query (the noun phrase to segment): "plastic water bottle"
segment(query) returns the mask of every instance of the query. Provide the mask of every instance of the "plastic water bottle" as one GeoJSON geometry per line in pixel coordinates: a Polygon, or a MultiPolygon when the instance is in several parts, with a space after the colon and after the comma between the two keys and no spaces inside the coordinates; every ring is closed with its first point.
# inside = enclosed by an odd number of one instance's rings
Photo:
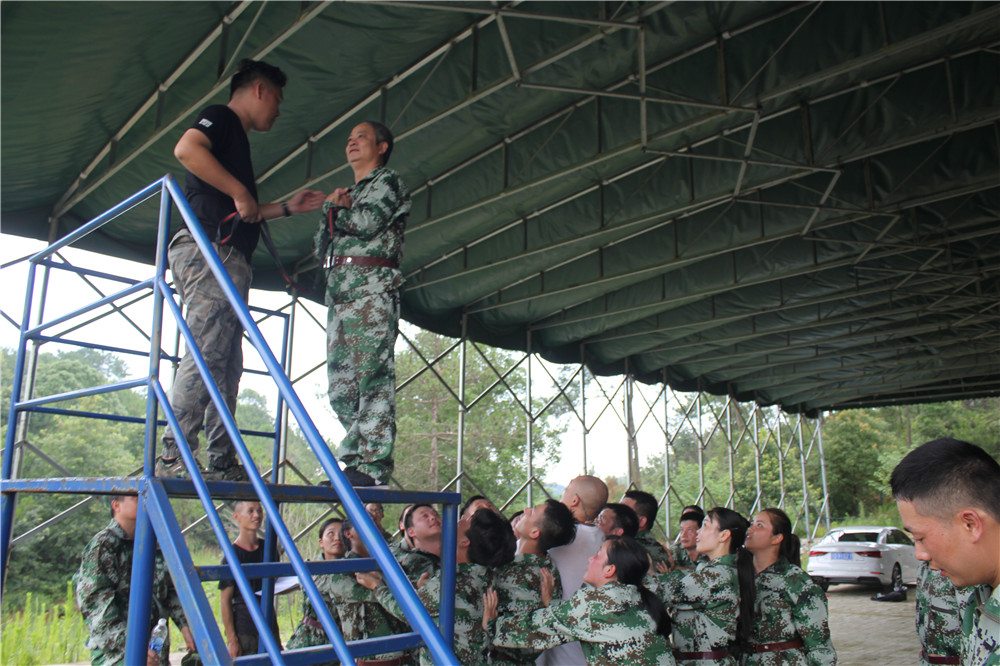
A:
{"type": "Polygon", "coordinates": [[[169,630],[166,618],[160,618],[156,626],[152,632],[148,649],[157,654],[161,653],[168,635],[169,630]]]}

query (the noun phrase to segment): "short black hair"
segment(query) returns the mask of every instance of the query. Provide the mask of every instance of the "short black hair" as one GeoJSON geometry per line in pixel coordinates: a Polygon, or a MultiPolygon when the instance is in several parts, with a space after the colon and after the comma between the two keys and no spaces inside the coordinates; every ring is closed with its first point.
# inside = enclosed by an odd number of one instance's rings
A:
{"type": "Polygon", "coordinates": [[[651,494],[647,492],[639,490],[630,490],[625,493],[625,498],[632,499],[635,503],[634,509],[637,515],[646,518],[648,527],[652,526],[656,518],[658,510],[658,503],[655,497],[651,494]]]}
{"type": "Polygon", "coordinates": [[[637,513],[630,507],[626,505],[618,503],[609,503],[603,508],[612,512],[615,517],[615,528],[622,528],[624,537],[634,538],[638,531],[639,522],[637,513]]]}
{"type": "Polygon", "coordinates": [[[686,521],[695,521],[700,526],[704,520],[705,514],[699,507],[685,507],[685,509],[682,513],[678,523],[682,523],[686,521]]]}
{"type": "Polygon", "coordinates": [[[413,526],[413,514],[420,508],[426,507],[436,511],[433,506],[427,503],[417,503],[412,505],[408,513],[406,513],[403,520],[404,530],[413,526]]]}
{"type": "Polygon", "coordinates": [[[538,541],[538,546],[541,550],[546,552],[550,549],[571,543],[575,537],[576,522],[570,509],[561,502],[548,498],[545,502],[545,507],[541,519],[536,523],[540,533],[538,541]]]}
{"type": "Polygon", "coordinates": [[[472,504],[477,501],[482,500],[490,501],[491,503],[493,502],[483,495],[474,495],[468,499],[462,507],[458,515],[464,515],[465,513],[472,504]]]}
{"type": "Polygon", "coordinates": [[[492,511],[485,509],[480,509],[472,516],[465,536],[470,542],[467,551],[468,557],[471,562],[491,568],[497,568],[506,564],[513,560],[516,548],[516,539],[508,522],[501,516],[492,511]]]}
{"type": "Polygon", "coordinates": [[[1000,522],[1000,464],[981,448],[968,442],[951,438],[941,438],[924,443],[906,455],[894,469],[889,480],[894,499],[921,504],[921,513],[931,513],[942,518],[950,518],[962,505],[982,508],[996,520],[1000,522]]]}
{"type": "Polygon", "coordinates": [[[230,84],[230,93],[231,97],[240,89],[251,84],[257,80],[263,79],[271,83],[280,89],[286,85],[287,77],[280,68],[261,61],[255,61],[251,59],[244,59],[239,62],[236,73],[232,76],[230,84]]]}
{"type": "Polygon", "coordinates": [[[115,501],[124,501],[129,495],[110,495],[107,501],[110,512],[110,516],[113,520],[115,514],[111,503],[115,501]]]}
{"type": "MultiPolygon", "coordinates": [[[[363,123],[370,125],[374,130],[376,142],[376,146],[383,142],[388,144],[387,149],[381,156],[381,165],[385,167],[388,163],[394,146],[394,138],[391,131],[382,122],[371,120],[367,120],[363,123]]],[[[477,498],[486,499],[485,497],[477,496],[477,498]]]]}

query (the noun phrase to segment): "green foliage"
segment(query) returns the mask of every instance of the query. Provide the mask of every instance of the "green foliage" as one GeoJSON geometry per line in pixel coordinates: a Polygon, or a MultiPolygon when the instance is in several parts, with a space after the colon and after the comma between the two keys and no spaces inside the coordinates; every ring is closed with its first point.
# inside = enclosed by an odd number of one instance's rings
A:
{"type": "MultiPolygon", "coordinates": [[[[467,349],[466,402],[470,403],[485,392],[489,393],[465,414],[464,468],[484,494],[502,503],[526,481],[526,418],[522,409],[525,392],[525,375],[520,369],[509,374],[500,383],[496,372],[504,373],[519,356],[499,349],[483,349],[485,358],[470,344],[467,349]]],[[[458,405],[447,386],[458,392],[461,359],[456,349],[438,361],[432,369],[425,371],[397,394],[396,479],[407,488],[428,490],[442,488],[456,473],[458,434],[458,405]]],[[[559,417],[568,410],[565,400],[558,400],[532,424],[534,473],[543,477],[545,460],[558,460],[558,437],[566,430],[559,417]]],[[[453,341],[421,330],[413,340],[425,358],[432,359],[444,352],[453,341]]],[[[416,351],[409,349],[396,354],[397,380],[403,380],[420,371],[425,365],[416,351]]],[[[533,395],[532,408],[537,413],[545,402],[533,395]]]]}
{"type": "Polygon", "coordinates": [[[7,665],[27,666],[37,664],[65,663],[84,660],[90,655],[85,646],[87,630],[81,615],[76,606],[71,584],[66,584],[64,603],[51,605],[28,592],[23,610],[4,615],[2,626],[3,641],[0,650],[0,663],[7,665]]]}

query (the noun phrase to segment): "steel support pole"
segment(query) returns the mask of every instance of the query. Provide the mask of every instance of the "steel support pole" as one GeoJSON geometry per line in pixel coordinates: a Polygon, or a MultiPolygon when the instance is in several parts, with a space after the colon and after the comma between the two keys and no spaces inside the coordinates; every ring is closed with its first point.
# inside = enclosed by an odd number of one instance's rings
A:
{"type": "Polygon", "coordinates": [[[626,375],[625,380],[624,403],[626,418],[626,428],[628,452],[628,485],[630,486],[638,481],[639,476],[638,461],[636,438],[633,409],[634,378],[628,372],[628,361],[626,358],[626,375]]]}
{"type": "Polygon", "coordinates": [[[532,334],[530,326],[526,334],[527,339],[526,351],[527,355],[526,364],[526,456],[527,482],[527,492],[528,506],[534,506],[533,479],[534,475],[533,466],[533,421],[532,414],[533,410],[532,403],[532,334]]]}
{"type": "Polygon", "coordinates": [[[581,404],[582,440],[583,465],[582,474],[585,475],[588,473],[587,448],[587,438],[589,430],[586,419],[586,367],[584,351],[584,346],[582,343],[580,349],[581,355],[580,368],[581,366],[580,381],[581,404]]]}
{"type": "Polygon", "coordinates": [[[829,499],[824,451],[823,446],[822,427],[824,422],[824,418],[821,412],[817,420],[818,434],[818,446],[820,458],[820,466],[823,495],[823,504],[825,511],[824,516],[827,530],[831,529],[831,522],[829,506],[829,499]]]}
{"type": "MultiPolygon", "coordinates": [[[[146,510],[144,494],[139,496],[135,527],[125,651],[125,664],[145,664],[150,637],[152,593],[156,544],[151,524],[146,510]]],[[[145,488],[144,480],[140,485],[145,488]]]]}
{"type": "Polygon", "coordinates": [[[458,412],[456,466],[456,480],[455,491],[461,494],[464,472],[465,435],[466,415],[466,383],[467,361],[467,315],[463,311],[461,325],[461,341],[459,351],[460,372],[459,379],[458,412]]]}
{"type": "Polygon", "coordinates": [[[803,496],[802,503],[804,514],[804,518],[806,525],[806,535],[811,533],[809,502],[809,498],[805,462],[805,454],[803,442],[802,427],[802,415],[798,413],[797,418],[798,439],[800,466],[803,496]]]}
{"type": "Polygon", "coordinates": [[[775,436],[777,448],[778,460],[779,477],[780,495],[778,504],[778,508],[784,509],[786,493],[784,467],[784,453],[781,442],[781,415],[780,408],[775,407],[775,412],[776,416],[775,423],[775,436]]]}
{"type": "Polygon", "coordinates": [[[667,382],[667,373],[664,367],[663,374],[663,380],[665,385],[664,394],[664,493],[663,504],[666,536],[668,541],[671,539],[673,522],[671,514],[670,503],[670,455],[671,444],[669,434],[669,395],[671,390],[667,382]]]}
{"type": "Polygon", "coordinates": [[[736,496],[735,483],[735,453],[732,435],[732,398],[727,398],[725,407],[726,425],[726,436],[728,448],[729,476],[730,486],[729,499],[726,505],[735,510],[735,500],[736,496]]]}

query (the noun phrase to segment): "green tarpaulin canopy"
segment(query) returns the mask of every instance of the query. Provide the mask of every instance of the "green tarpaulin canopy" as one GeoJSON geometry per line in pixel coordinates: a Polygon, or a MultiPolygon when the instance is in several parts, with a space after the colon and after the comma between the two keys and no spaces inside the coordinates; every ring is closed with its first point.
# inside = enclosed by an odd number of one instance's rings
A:
{"type": "MultiPolygon", "coordinates": [[[[535,351],[556,362],[586,362],[591,370],[750,399],[796,412],[1000,394],[1000,5],[994,3],[671,3],[599,2],[419,3],[6,2],[2,3],[2,231],[41,239],[66,233],[168,172],[182,177],[172,146],[204,105],[227,101],[229,77],[240,58],[266,59],[290,75],[281,117],[271,132],[251,138],[262,200],[279,200],[306,186],[328,190],[351,183],[343,152],[346,134],[360,119],[381,118],[398,136],[392,162],[414,194],[405,247],[404,317],[448,336],[466,334],[488,344],[535,351]]],[[[88,249],[149,263],[154,252],[156,205],[144,204],[88,240],[88,249]]],[[[311,285],[313,216],[302,216],[271,225],[284,261],[311,285]]],[[[255,287],[281,289],[283,281],[262,247],[255,258],[255,287]]]]}

